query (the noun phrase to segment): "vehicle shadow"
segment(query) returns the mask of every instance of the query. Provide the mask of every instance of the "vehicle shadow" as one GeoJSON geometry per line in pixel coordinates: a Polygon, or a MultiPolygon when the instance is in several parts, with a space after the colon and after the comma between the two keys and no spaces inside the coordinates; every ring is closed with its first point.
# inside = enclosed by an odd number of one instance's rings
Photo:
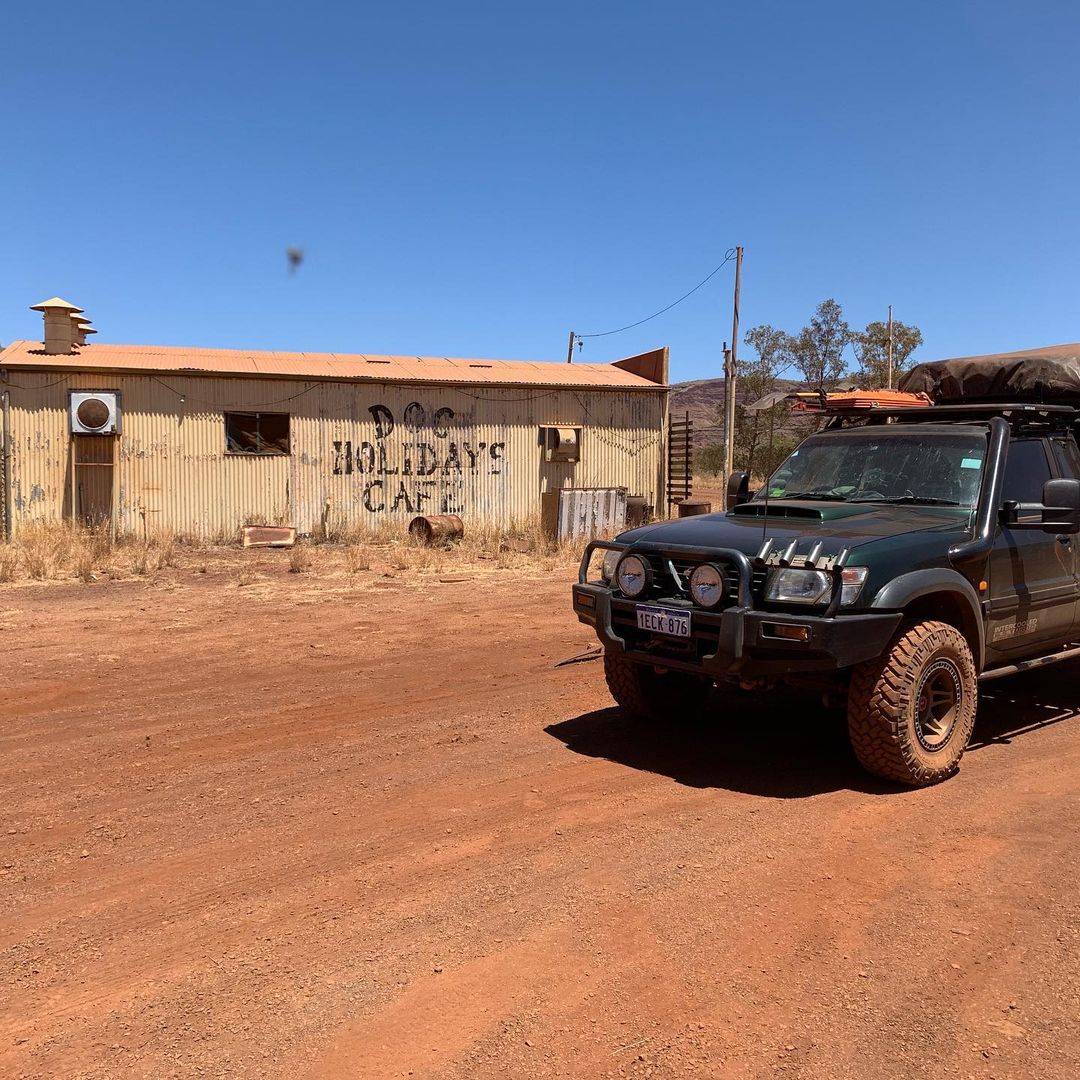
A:
{"type": "MultiPolygon", "coordinates": [[[[545,730],[573,752],[666,776],[687,787],[720,788],[771,798],[802,798],[844,789],[874,794],[903,794],[914,790],[868,775],[861,769],[848,744],[844,712],[826,709],[813,697],[792,693],[720,697],[703,716],[657,724],[627,718],[615,707],[595,710],[549,726],[545,730]]],[[[1080,682],[1072,665],[1064,665],[990,683],[981,688],[979,713],[968,753],[975,753],[989,745],[1005,744],[1074,717],[1080,726],[1080,682]]]]}
{"type": "Polygon", "coordinates": [[[1074,719],[1080,724],[1080,664],[1071,661],[989,682],[981,686],[979,711],[969,750],[976,751],[990,745],[1008,744],[1017,737],[1034,733],[1062,722],[1074,719]]]}
{"type": "Polygon", "coordinates": [[[859,766],[847,742],[844,712],[824,709],[814,696],[775,693],[767,695],[740,695],[720,698],[701,716],[690,719],[673,718],[669,723],[653,723],[627,718],[615,707],[593,711],[549,726],[545,730],[576,753],[667,776],[681,784],[699,788],[720,788],[774,798],[800,798],[845,789],[876,793],[905,790],[866,774],[859,766]]]}

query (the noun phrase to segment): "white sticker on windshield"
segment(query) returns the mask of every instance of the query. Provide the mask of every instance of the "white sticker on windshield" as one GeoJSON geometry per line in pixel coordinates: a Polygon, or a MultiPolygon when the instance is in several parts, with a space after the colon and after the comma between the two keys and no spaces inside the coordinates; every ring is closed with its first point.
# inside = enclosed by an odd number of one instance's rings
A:
{"type": "Polygon", "coordinates": [[[977,469],[981,468],[982,460],[977,458],[966,458],[961,461],[960,467],[964,469],[977,469]]]}

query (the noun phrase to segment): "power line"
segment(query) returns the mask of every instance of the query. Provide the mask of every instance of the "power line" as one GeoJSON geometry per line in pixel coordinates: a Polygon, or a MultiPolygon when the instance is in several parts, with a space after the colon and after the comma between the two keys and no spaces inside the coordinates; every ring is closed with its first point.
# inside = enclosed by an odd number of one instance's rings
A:
{"type": "Polygon", "coordinates": [[[594,338],[610,336],[641,325],[667,312],[694,294],[718,273],[725,265],[736,257],[737,249],[733,247],[726,252],[724,260],[709,274],[690,290],[679,298],[653,314],[637,321],[615,329],[603,332],[580,334],[575,335],[577,339],[594,338]]]}

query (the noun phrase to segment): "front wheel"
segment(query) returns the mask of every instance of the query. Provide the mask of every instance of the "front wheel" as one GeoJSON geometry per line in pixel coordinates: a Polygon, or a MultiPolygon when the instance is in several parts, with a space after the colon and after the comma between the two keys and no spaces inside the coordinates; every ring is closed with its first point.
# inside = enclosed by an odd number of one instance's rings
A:
{"type": "Polygon", "coordinates": [[[913,786],[927,786],[954,774],[971,736],[977,706],[977,678],[973,658],[966,639],[955,627],[938,621],[925,621],[903,627],[884,655],[855,667],[848,698],[848,727],[851,744],[860,763],[872,774],[913,786]]]}
{"type": "Polygon", "coordinates": [[[650,719],[673,719],[698,713],[703,709],[711,687],[711,680],[680,672],[659,673],[650,666],[631,662],[619,653],[607,649],[604,655],[605,678],[611,695],[623,710],[639,717],[650,719]]]}

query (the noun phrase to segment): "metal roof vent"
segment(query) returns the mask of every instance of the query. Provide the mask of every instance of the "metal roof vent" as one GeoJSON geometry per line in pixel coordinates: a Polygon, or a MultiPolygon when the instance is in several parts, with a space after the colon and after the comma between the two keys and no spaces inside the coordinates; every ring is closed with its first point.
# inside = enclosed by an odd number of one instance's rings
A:
{"type": "Polygon", "coordinates": [[[86,335],[98,333],[91,327],[91,321],[83,316],[72,313],[71,318],[76,345],[86,345],[86,335]]]}
{"type": "Polygon", "coordinates": [[[83,310],[58,297],[55,297],[32,306],[31,310],[42,311],[44,319],[44,351],[49,354],[70,354],[78,341],[72,316],[82,314],[83,310]]]}

